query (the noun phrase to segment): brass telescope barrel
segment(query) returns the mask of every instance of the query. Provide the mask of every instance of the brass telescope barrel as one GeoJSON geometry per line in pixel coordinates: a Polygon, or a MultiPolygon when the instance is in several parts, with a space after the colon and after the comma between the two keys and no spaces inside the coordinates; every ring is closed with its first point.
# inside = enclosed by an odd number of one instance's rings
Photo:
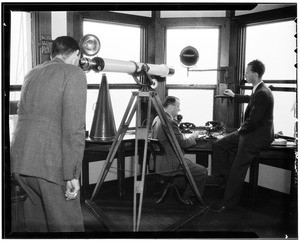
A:
{"type": "Polygon", "coordinates": [[[80,66],[83,70],[87,71],[88,70],[93,70],[96,72],[101,72],[99,71],[108,72],[118,72],[122,73],[135,74],[139,73],[142,69],[142,68],[145,64],[147,67],[147,73],[150,75],[154,75],[164,77],[173,75],[176,71],[174,69],[164,64],[159,65],[142,63],[131,61],[126,61],[110,59],[97,57],[92,58],[94,59],[85,58],[81,58],[80,61],[80,66]]]}

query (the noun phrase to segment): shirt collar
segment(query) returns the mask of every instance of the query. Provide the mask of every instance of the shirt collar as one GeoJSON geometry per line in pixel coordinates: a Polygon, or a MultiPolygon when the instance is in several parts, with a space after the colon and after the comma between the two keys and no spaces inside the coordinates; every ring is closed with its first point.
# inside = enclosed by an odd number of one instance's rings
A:
{"type": "Polygon", "coordinates": [[[63,60],[60,58],[56,56],[57,57],[55,57],[51,60],[54,62],[60,62],[65,63],[64,60],[63,60]]]}
{"type": "Polygon", "coordinates": [[[262,83],[264,82],[262,81],[260,82],[253,87],[253,94],[255,92],[258,86],[262,83]]]}
{"type": "Polygon", "coordinates": [[[170,116],[169,117],[172,121],[174,119],[171,114],[166,111],[164,112],[168,115],[166,116],[170,116]]]}

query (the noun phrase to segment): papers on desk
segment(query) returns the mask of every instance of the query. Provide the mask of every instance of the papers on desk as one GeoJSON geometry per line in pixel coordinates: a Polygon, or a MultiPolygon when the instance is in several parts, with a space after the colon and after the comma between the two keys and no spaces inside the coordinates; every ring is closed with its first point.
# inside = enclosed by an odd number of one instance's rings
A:
{"type": "Polygon", "coordinates": [[[203,139],[207,136],[205,134],[201,134],[197,136],[199,137],[196,139],[203,139]]]}
{"type": "Polygon", "coordinates": [[[279,139],[275,139],[272,143],[271,146],[282,146],[291,147],[295,147],[297,146],[295,142],[287,141],[288,140],[281,138],[277,138],[279,139]]]}
{"type": "Polygon", "coordinates": [[[200,134],[197,139],[198,140],[209,140],[207,139],[213,140],[217,140],[223,138],[224,136],[223,134],[215,133],[213,135],[209,136],[206,134],[200,134]]]}
{"type": "Polygon", "coordinates": [[[271,144],[271,145],[278,146],[286,146],[287,144],[287,140],[286,139],[278,138],[279,139],[275,139],[271,144]]]}
{"type": "Polygon", "coordinates": [[[297,146],[295,142],[292,142],[288,141],[286,145],[288,147],[296,147],[297,146]]]}

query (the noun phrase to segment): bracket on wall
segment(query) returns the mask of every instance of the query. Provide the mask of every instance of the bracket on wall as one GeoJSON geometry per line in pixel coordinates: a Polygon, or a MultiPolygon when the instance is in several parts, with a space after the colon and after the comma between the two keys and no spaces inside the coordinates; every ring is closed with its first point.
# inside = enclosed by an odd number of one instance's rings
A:
{"type": "Polygon", "coordinates": [[[51,49],[53,40],[51,39],[51,35],[41,35],[40,42],[39,41],[38,46],[40,49],[40,53],[43,54],[47,54],[45,55],[49,54],[50,56],[51,52],[51,49]]]}

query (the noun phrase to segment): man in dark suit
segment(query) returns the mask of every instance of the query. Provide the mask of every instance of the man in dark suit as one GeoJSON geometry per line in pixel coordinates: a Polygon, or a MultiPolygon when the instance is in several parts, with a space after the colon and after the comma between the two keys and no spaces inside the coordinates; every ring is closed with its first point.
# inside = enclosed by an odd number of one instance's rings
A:
{"type": "MultiPolygon", "coordinates": [[[[159,140],[163,147],[165,151],[163,155],[156,157],[156,172],[160,173],[161,172],[167,176],[173,176],[177,174],[183,174],[182,169],[180,166],[180,163],[164,130],[163,126],[159,117],[157,116],[153,121],[152,125],[151,134],[151,138],[159,140]]],[[[196,139],[200,132],[194,132],[190,137],[185,137],[181,132],[178,126],[177,116],[180,109],[180,101],[178,98],[171,96],[167,96],[163,103],[163,108],[173,130],[180,147],[181,147],[184,154],[184,149],[192,146],[196,144],[196,139]]],[[[207,176],[207,170],[206,168],[187,159],[185,159],[188,166],[196,184],[201,195],[203,195],[207,176]]],[[[184,193],[184,197],[187,202],[191,202],[190,198],[194,196],[194,194],[190,186],[188,186],[184,193]]],[[[182,184],[178,184],[179,186],[182,184]]]]}
{"type": "Polygon", "coordinates": [[[76,40],[67,36],[57,37],[52,44],[52,60],[46,62],[31,70],[25,77],[21,92],[18,113],[18,121],[11,144],[11,171],[28,196],[24,204],[26,229],[30,232],[79,232],[84,230],[79,191],[80,185],[79,179],[85,144],[85,120],[87,89],[86,74],[78,67],[80,55],[80,48],[76,40]]]}
{"type": "Polygon", "coordinates": [[[274,99],[271,90],[266,86],[262,80],[262,77],[265,71],[265,66],[260,60],[254,60],[247,65],[245,77],[248,83],[252,83],[253,89],[251,96],[235,94],[229,89],[225,90],[223,94],[233,97],[235,102],[244,103],[249,103],[245,111],[244,121],[239,129],[217,141],[213,145],[212,170],[212,174],[216,176],[225,176],[226,184],[222,203],[217,205],[213,210],[220,212],[224,212],[234,210],[238,207],[245,177],[248,169],[253,159],[259,154],[261,149],[270,145],[274,139],[273,114],[274,99]],[[232,163],[229,162],[229,152],[234,149],[237,149],[236,155],[232,163]]]}

